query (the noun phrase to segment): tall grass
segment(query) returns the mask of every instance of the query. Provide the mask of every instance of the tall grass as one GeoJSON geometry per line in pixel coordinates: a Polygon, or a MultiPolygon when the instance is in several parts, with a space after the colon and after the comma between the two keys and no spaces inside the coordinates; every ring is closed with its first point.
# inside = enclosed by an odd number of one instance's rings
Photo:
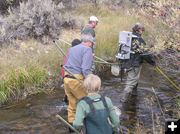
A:
{"type": "Polygon", "coordinates": [[[22,42],[17,40],[16,43],[18,44],[17,48],[13,47],[11,47],[5,48],[0,51],[1,58],[0,56],[0,62],[3,64],[0,64],[0,103],[2,103],[6,101],[6,100],[17,99],[17,100],[21,98],[25,95],[34,93],[38,92],[38,88],[43,88],[50,87],[51,82],[57,78],[60,74],[60,64],[62,60],[62,56],[58,56],[58,52],[54,44],[50,42],[48,43],[51,45],[44,45],[34,40],[30,40],[22,42]]]}
{"type": "Polygon", "coordinates": [[[100,21],[98,26],[97,27],[97,48],[96,53],[98,56],[106,58],[115,57],[114,55],[115,55],[118,49],[119,43],[118,44],[119,38],[119,32],[125,30],[125,31],[129,31],[131,26],[134,21],[135,18],[133,17],[128,18],[119,14],[112,14],[107,17],[104,17],[100,18],[100,21]]]}
{"type": "Polygon", "coordinates": [[[22,96],[23,92],[33,86],[34,87],[41,86],[46,80],[46,73],[44,69],[38,66],[32,65],[25,68],[20,68],[13,70],[4,76],[2,80],[1,78],[0,85],[0,103],[2,103],[6,101],[9,97],[18,99],[17,96],[22,96]]]}

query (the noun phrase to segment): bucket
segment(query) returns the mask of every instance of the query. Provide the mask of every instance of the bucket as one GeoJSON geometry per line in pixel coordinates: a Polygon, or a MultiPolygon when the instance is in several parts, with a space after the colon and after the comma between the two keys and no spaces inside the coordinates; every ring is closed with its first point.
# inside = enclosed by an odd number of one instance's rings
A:
{"type": "Polygon", "coordinates": [[[117,76],[119,76],[120,72],[120,68],[119,65],[111,65],[111,71],[112,75],[117,76]]]}

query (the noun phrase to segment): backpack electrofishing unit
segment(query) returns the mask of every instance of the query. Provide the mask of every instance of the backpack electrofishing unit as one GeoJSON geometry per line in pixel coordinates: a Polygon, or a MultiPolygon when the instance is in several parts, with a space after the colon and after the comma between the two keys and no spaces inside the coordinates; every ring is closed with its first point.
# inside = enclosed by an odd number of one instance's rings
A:
{"type": "Polygon", "coordinates": [[[129,69],[125,67],[125,63],[130,60],[131,56],[131,54],[132,54],[136,53],[132,51],[132,41],[134,38],[138,38],[137,36],[132,34],[132,32],[126,31],[121,31],[119,34],[119,49],[117,55],[115,56],[118,60],[120,64],[118,64],[120,65],[113,68],[115,70],[113,70],[115,73],[114,73],[117,77],[118,76],[120,71],[121,73],[121,81],[122,79],[123,72],[125,72],[129,69]],[[118,72],[117,74],[116,72],[118,72]]]}
{"type": "Polygon", "coordinates": [[[131,33],[133,32],[125,31],[121,31],[119,34],[119,50],[117,55],[116,56],[117,59],[122,60],[126,60],[130,59],[130,55],[131,53],[134,54],[134,53],[132,50],[131,52],[132,38],[139,38],[131,33]]]}

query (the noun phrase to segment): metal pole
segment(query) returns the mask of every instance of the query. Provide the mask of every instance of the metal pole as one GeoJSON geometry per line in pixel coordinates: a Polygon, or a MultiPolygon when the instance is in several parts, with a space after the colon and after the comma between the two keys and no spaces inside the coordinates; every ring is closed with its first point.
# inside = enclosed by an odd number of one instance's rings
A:
{"type": "Polygon", "coordinates": [[[176,82],[174,82],[161,70],[159,66],[156,66],[155,68],[157,72],[158,72],[164,76],[176,89],[180,90],[180,88],[174,83],[176,82]]]}
{"type": "Polygon", "coordinates": [[[55,116],[59,119],[69,127],[77,134],[80,134],[80,132],[78,131],[70,124],[64,119],[59,115],[58,114],[55,116]]]}
{"type": "Polygon", "coordinates": [[[166,120],[165,115],[163,111],[158,98],[154,88],[152,86],[152,90],[154,94],[159,107],[162,115],[164,119],[165,120],[166,120]]]}
{"type": "Polygon", "coordinates": [[[56,42],[57,41],[53,41],[58,49],[63,55],[63,56],[67,56],[66,55],[62,49],[60,48],[56,42]]]}
{"type": "Polygon", "coordinates": [[[102,61],[106,63],[110,63],[96,56],[94,56],[95,58],[102,61]]]}
{"type": "Polygon", "coordinates": [[[68,42],[64,40],[59,38],[58,40],[59,40],[69,45],[70,46],[72,45],[68,42]]]}
{"type": "MultiPolygon", "coordinates": [[[[95,56],[94,57],[99,60],[105,62],[103,63],[111,64],[113,64],[106,61],[99,57],[95,56]]],[[[57,39],[69,45],[70,46],[72,45],[66,41],[62,39],[57,39]]]]}

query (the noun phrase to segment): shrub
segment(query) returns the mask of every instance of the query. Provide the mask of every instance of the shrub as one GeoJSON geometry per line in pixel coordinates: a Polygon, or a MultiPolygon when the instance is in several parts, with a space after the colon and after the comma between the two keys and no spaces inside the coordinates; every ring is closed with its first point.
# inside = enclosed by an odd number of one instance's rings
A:
{"type": "Polygon", "coordinates": [[[54,4],[54,2],[50,0],[29,0],[26,2],[21,2],[19,8],[18,8],[11,10],[9,10],[9,14],[8,17],[4,18],[0,18],[0,23],[1,27],[0,34],[1,34],[0,41],[3,42],[8,41],[11,39],[25,39],[29,37],[37,38],[41,38],[40,39],[44,36],[46,36],[52,39],[56,38],[59,36],[62,26],[71,26],[75,24],[75,21],[66,12],[66,14],[61,12],[61,7],[54,4]]]}

